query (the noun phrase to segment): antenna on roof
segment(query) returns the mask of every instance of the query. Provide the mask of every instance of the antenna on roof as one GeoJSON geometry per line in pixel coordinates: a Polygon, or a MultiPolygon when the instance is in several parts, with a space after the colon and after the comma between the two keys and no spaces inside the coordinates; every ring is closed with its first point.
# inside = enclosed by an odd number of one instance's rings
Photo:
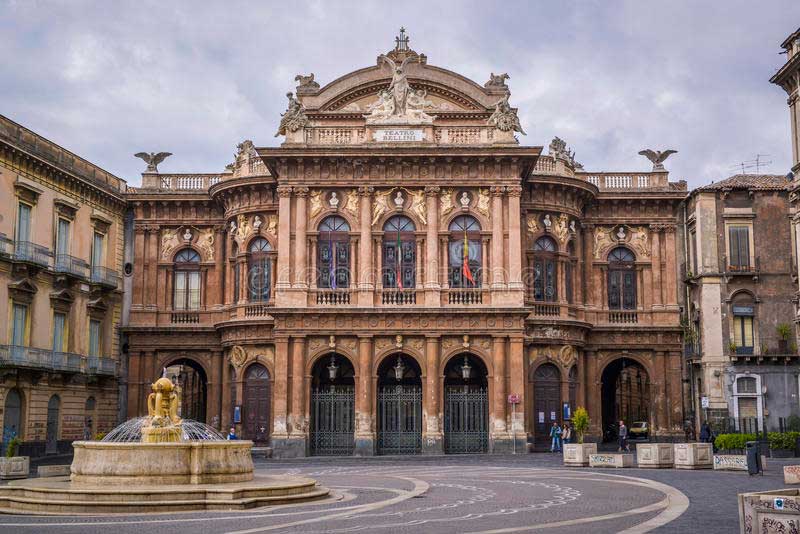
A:
{"type": "Polygon", "coordinates": [[[743,161],[729,168],[732,171],[740,171],[741,174],[751,174],[749,171],[755,170],[755,174],[761,174],[761,169],[770,165],[773,161],[766,161],[762,158],[768,157],[768,154],[756,154],[755,159],[743,161]]]}

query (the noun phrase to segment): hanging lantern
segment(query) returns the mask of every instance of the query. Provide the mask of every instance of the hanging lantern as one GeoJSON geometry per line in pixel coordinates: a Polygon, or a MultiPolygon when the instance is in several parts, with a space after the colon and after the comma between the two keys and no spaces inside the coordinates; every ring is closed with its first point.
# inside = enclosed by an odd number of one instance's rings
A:
{"type": "Polygon", "coordinates": [[[394,367],[395,377],[397,381],[401,381],[404,375],[405,367],[400,356],[398,356],[396,365],[394,367]]]}
{"type": "Polygon", "coordinates": [[[339,367],[336,363],[334,355],[331,355],[331,361],[328,367],[329,375],[331,381],[335,380],[336,379],[339,367]]]}
{"type": "Polygon", "coordinates": [[[468,361],[467,356],[465,356],[463,365],[461,366],[462,376],[465,381],[469,380],[471,375],[471,366],[468,361]]]}

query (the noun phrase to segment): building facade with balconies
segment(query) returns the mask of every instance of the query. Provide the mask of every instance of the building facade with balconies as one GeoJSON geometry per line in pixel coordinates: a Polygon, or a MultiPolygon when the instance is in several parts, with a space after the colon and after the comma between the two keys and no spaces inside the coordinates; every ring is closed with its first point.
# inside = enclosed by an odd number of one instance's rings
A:
{"type": "Polygon", "coordinates": [[[5,117],[0,116],[0,227],[0,316],[6,325],[0,329],[0,405],[4,444],[17,435],[23,441],[21,453],[37,455],[68,450],[69,442],[109,430],[117,423],[119,330],[122,308],[121,281],[125,182],[5,117]]]}
{"type": "Polygon", "coordinates": [[[742,429],[779,429],[789,416],[800,414],[798,379],[799,366],[796,330],[794,322],[797,281],[796,254],[792,252],[793,232],[789,196],[792,184],[782,175],[738,175],[696,189],[687,197],[685,214],[686,256],[683,273],[687,294],[687,312],[684,320],[687,364],[689,372],[692,408],[697,426],[706,419],[722,431],[732,426],[742,429]]]}
{"type": "Polygon", "coordinates": [[[686,184],[670,182],[662,167],[643,173],[592,173],[583,170],[558,138],[543,157],[539,146],[520,146],[514,134],[522,130],[504,76],[493,76],[483,86],[445,69],[428,65],[426,56],[411,50],[402,31],[396,47],[371,66],[341,77],[322,87],[310,76],[301,76],[277,131],[286,138],[279,148],[256,148],[251,141],[241,142],[234,162],[221,174],[143,174],[142,187],[128,192],[133,227],[130,323],[124,328],[130,344],[127,406],[130,417],[143,413],[151,381],[165,370],[182,388],[182,414],[224,428],[236,424],[238,435],[272,447],[276,455],[496,452],[547,446],[549,424],[568,418],[577,405],[589,407],[594,436],[607,436],[615,420],[648,421],[654,433],[665,438],[682,434],[683,406],[678,270],[677,207],[686,194],[686,184]]]}

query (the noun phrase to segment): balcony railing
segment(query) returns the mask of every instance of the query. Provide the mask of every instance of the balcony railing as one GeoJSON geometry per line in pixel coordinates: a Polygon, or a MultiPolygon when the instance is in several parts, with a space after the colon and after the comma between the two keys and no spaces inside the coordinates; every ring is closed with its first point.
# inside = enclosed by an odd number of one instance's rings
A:
{"type": "Polygon", "coordinates": [[[448,289],[448,304],[455,305],[467,305],[482,304],[483,300],[482,289],[448,289]]]}
{"type": "Polygon", "coordinates": [[[54,270],[57,273],[68,274],[80,278],[87,278],[89,273],[89,265],[82,259],[66,254],[59,254],[55,255],[54,270]]]}
{"type": "Polygon", "coordinates": [[[48,248],[28,241],[16,241],[14,247],[14,258],[16,261],[32,263],[44,267],[49,267],[52,259],[52,253],[48,248]]]}
{"type": "Polygon", "coordinates": [[[200,321],[200,311],[181,311],[171,313],[171,323],[176,324],[198,324],[200,321]]]}
{"type": "Polygon", "coordinates": [[[742,275],[747,276],[754,276],[760,274],[760,257],[755,257],[752,265],[748,258],[748,260],[743,262],[741,261],[736,264],[731,264],[729,259],[727,256],[723,256],[723,260],[725,268],[725,273],[730,276],[742,275]]]}
{"type": "Polygon", "coordinates": [[[244,312],[245,317],[259,317],[268,316],[270,313],[270,306],[266,303],[246,304],[244,312]]]}
{"type": "Polygon", "coordinates": [[[610,310],[608,313],[609,322],[617,324],[638,324],[638,312],[634,311],[620,311],[610,310]]]}
{"type": "Polygon", "coordinates": [[[732,343],[727,350],[732,358],[741,358],[745,359],[754,358],[792,358],[800,356],[796,340],[791,335],[789,339],[785,339],[775,336],[763,336],[759,336],[758,343],[751,346],[738,346],[732,343]]]}
{"type": "Polygon", "coordinates": [[[23,367],[45,369],[52,369],[52,351],[49,350],[17,345],[5,345],[0,347],[0,364],[7,366],[23,367]]]}
{"type": "Polygon", "coordinates": [[[539,316],[560,316],[560,307],[558,304],[544,303],[533,303],[533,311],[534,315],[539,316]]]}
{"type": "Polygon", "coordinates": [[[14,241],[10,239],[4,234],[0,232],[0,256],[12,256],[14,248],[14,241]]]}
{"type": "Polygon", "coordinates": [[[116,374],[116,361],[111,358],[99,356],[87,356],[87,374],[113,376],[116,374]]]}
{"type": "Polygon", "coordinates": [[[118,287],[120,278],[115,270],[100,266],[91,266],[91,282],[103,286],[114,289],[118,287]]]}
{"type": "Polygon", "coordinates": [[[83,360],[83,356],[75,353],[61,352],[52,352],[52,366],[55,371],[80,372],[81,370],[83,360]]]}
{"type": "Polygon", "coordinates": [[[349,305],[351,302],[351,289],[337,289],[333,290],[327,289],[321,289],[316,291],[315,300],[317,305],[324,306],[349,305]]]}
{"type": "Polygon", "coordinates": [[[391,306],[404,306],[413,305],[417,303],[416,290],[412,289],[407,290],[397,289],[384,289],[381,293],[381,304],[391,306]]]}

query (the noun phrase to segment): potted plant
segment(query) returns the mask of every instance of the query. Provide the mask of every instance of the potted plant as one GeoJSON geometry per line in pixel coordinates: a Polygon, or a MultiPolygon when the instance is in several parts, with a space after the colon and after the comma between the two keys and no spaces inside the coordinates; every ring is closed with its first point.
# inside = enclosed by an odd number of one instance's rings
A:
{"type": "Polygon", "coordinates": [[[596,443],[584,443],[584,438],[590,424],[590,419],[587,410],[583,407],[578,407],[573,414],[572,421],[573,431],[577,439],[577,443],[564,444],[563,449],[564,465],[573,466],[589,466],[589,455],[597,453],[597,447],[596,443]]]}
{"type": "Polygon", "coordinates": [[[735,342],[734,341],[730,341],[728,345],[729,352],[734,355],[737,353],[737,346],[735,342]]]}
{"type": "Polygon", "coordinates": [[[0,479],[5,480],[10,479],[27,478],[29,474],[30,464],[30,460],[28,456],[16,456],[21,442],[20,437],[14,436],[7,445],[5,457],[0,459],[0,479]]]}
{"type": "Polygon", "coordinates": [[[779,338],[779,350],[781,354],[788,354],[788,349],[789,342],[792,332],[792,328],[789,324],[785,323],[781,323],[776,326],[776,332],[779,338]]]}

